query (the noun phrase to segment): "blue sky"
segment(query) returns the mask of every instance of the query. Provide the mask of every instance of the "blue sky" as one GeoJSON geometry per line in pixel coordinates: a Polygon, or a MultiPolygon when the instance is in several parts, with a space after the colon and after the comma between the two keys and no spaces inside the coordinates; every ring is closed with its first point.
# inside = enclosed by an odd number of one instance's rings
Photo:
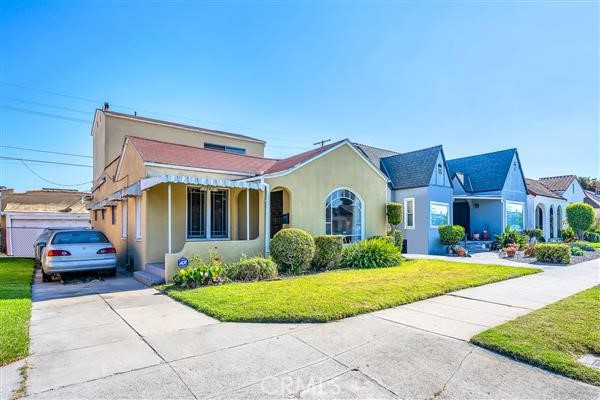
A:
{"type": "MultiPolygon", "coordinates": [[[[77,2],[36,3],[3,2],[1,21],[1,145],[91,155],[90,127],[94,109],[107,100],[114,110],[160,118],[251,135],[268,141],[267,156],[283,157],[311,148],[315,140],[345,138],[402,152],[443,143],[448,158],[518,147],[526,175],[533,177],[566,174],[599,176],[599,15],[597,3],[478,3],[456,2],[303,3],[77,2]]],[[[91,180],[91,168],[61,166],[1,159],[0,184],[21,190],[82,183],[91,180]]],[[[92,159],[1,148],[1,156],[91,165],[92,159]]]]}

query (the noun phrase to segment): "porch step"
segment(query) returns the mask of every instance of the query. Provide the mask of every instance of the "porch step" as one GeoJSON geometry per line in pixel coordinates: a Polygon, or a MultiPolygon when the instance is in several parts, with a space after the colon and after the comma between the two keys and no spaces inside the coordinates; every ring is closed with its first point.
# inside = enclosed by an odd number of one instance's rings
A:
{"type": "Polygon", "coordinates": [[[160,276],[155,274],[147,271],[135,271],[133,275],[134,279],[138,281],[147,286],[151,286],[164,283],[164,272],[162,276],[160,276]]]}
{"type": "Polygon", "coordinates": [[[164,277],[165,270],[165,266],[164,263],[147,263],[145,266],[144,270],[153,274],[164,277]]]}
{"type": "MultiPolygon", "coordinates": [[[[486,252],[490,251],[492,243],[494,243],[491,241],[467,241],[467,243],[466,247],[469,253],[472,254],[477,253],[486,252]]],[[[459,244],[463,245],[465,243],[463,242],[459,244]]]]}

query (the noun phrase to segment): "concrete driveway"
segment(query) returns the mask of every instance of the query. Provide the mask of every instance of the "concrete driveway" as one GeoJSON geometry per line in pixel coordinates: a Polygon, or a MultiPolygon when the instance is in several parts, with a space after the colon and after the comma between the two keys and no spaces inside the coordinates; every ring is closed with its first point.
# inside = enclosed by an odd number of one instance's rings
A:
{"type": "Polygon", "coordinates": [[[466,341],[472,334],[591,286],[598,282],[598,264],[586,263],[578,266],[553,268],[541,274],[462,291],[455,294],[326,324],[258,324],[220,323],[126,277],[97,282],[76,284],[42,283],[38,275],[34,288],[27,395],[31,398],[57,399],[140,398],[383,398],[561,398],[596,399],[600,397],[600,389],[516,362],[471,345],[466,341]]]}

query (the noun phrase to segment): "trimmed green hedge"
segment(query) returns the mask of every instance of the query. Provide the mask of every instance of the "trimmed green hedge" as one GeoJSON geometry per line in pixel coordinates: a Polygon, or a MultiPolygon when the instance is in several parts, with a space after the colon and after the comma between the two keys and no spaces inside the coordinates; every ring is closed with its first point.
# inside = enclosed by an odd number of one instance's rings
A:
{"type": "Polygon", "coordinates": [[[314,238],[315,248],[315,253],[312,262],[313,266],[318,270],[327,270],[339,268],[339,265],[341,260],[343,245],[343,237],[338,235],[321,235],[314,238]]]}
{"type": "Polygon", "coordinates": [[[463,239],[465,234],[465,228],[459,225],[443,225],[438,227],[438,231],[440,236],[440,240],[444,245],[449,246],[455,245],[463,239]]]}
{"type": "Polygon", "coordinates": [[[278,266],[280,274],[300,274],[308,271],[315,252],[315,243],[313,237],[307,232],[303,230],[295,228],[287,228],[281,230],[274,235],[270,242],[270,248],[271,256],[278,266]]]}
{"type": "Polygon", "coordinates": [[[402,257],[400,252],[396,246],[386,238],[378,237],[356,242],[344,248],[342,253],[341,266],[347,268],[378,268],[396,266],[402,262],[402,257]]]}
{"type": "Polygon", "coordinates": [[[230,280],[247,282],[252,281],[271,280],[277,278],[277,265],[270,258],[256,257],[248,258],[243,255],[239,262],[225,265],[224,270],[225,276],[230,280]]]}
{"type": "Polygon", "coordinates": [[[552,263],[569,264],[571,261],[571,251],[570,247],[564,244],[559,244],[541,243],[535,245],[534,251],[534,255],[538,262],[543,262],[552,263]]]}

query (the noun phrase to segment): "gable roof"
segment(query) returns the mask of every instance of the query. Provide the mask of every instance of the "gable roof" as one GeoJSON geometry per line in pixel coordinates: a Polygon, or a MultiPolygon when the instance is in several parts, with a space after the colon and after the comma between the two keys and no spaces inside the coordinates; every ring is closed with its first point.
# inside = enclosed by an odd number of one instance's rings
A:
{"type": "Polygon", "coordinates": [[[569,187],[573,181],[578,179],[575,175],[562,175],[564,176],[544,177],[538,179],[545,184],[544,185],[553,191],[561,194],[565,192],[569,187]]]}
{"type": "Polygon", "coordinates": [[[402,189],[429,186],[431,179],[439,153],[443,152],[442,145],[438,146],[390,156],[381,158],[381,167],[388,176],[390,180],[390,185],[392,189],[402,189]]]}
{"type": "Polygon", "coordinates": [[[450,160],[447,162],[452,179],[458,172],[464,175],[464,186],[466,191],[475,192],[482,192],[502,190],[504,186],[513,159],[516,155],[520,169],[521,167],[516,148],[489,153],[471,156],[450,160]]]}
{"type": "Polygon", "coordinates": [[[587,200],[588,200],[588,204],[593,203],[591,205],[595,208],[600,208],[600,195],[597,194],[592,191],[586,190],[584,190],[585,195],[587,200]]]}
{"type": "Polygon", "coordinates": [[[147,123],[166,126],[212,134],[215,135],[228,137],[250,141],[261,143],[266,143],[265,141],[245,135],[223,131],[210,129],[162,120],[123,113],[117,112],[110,110],[105,110],[97,109],[94,118],[95,121],[98,113],[104,113],[105,115],[147,123]]]}
{"type": "Polygon", "coordinates": [[[545,186],[543,182],[534,179],[526,178],[525,180],[526,182],[528,193],[535,196],[542,196],[551,198],[562,199],[564,200],[564,198],[558,195],[551,190],[546,186],[545,186]]]}
{"type": "Polygon", "coordinates": [[[262,174],[279,160],[231,153],[215,150],[206,149],[188,145],[183,145],[165,142],[151,139],[129,136],[125,141],[132,144],[145,162],[150,162],[175,166],[212,170],[227,173],[235,173],[253,176],[262,174]]]}
{"type": "Polygon", "coordinates": [[[378,168],[380,168],[381,162],[380,164],[381,159],[387,157],[399,154],[397,152],[385,149],[379,148],[358,143],[353,143],[355,147],[361,151],[372,163],[372,164],[378,168]]]}

